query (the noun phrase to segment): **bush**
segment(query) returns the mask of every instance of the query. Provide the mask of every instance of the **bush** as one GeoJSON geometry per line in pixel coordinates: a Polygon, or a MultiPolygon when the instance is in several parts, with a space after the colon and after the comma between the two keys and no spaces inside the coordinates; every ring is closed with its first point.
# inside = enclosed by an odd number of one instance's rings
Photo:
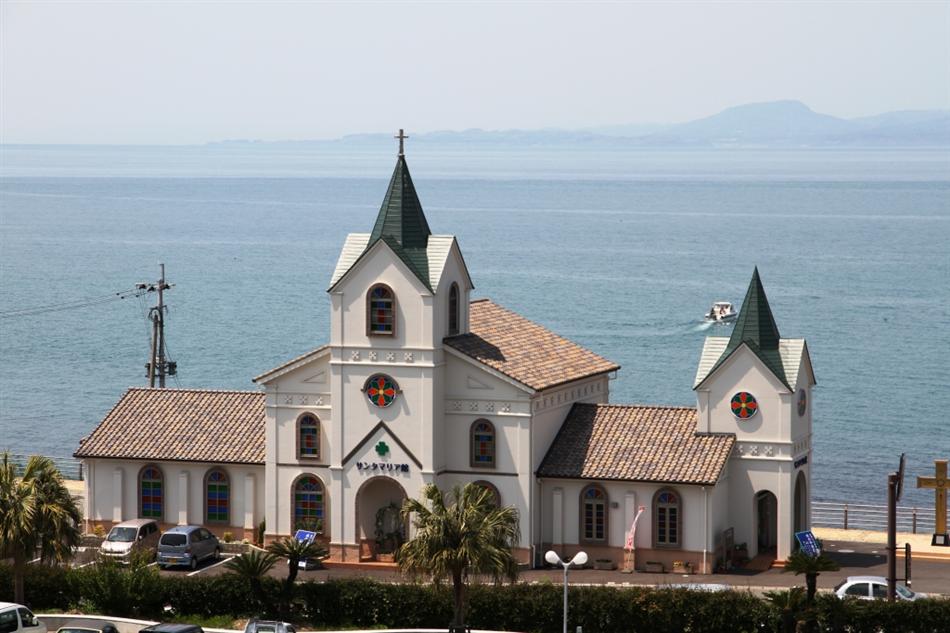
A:
{"type": "MultiPolygon", "coordinates": [[[[171,605],[177,613],[209,623],[262,614],[246,580],[229,573],[215,576],[161,576],[152,567],[124,568],[109,561],[80,569],[31,565],[27,567],[26,592],[28,605],[39,611],[61,611],[73,607],[117,617],[163,618],[162,606],[171,605]]],[[[679,589],[592,587],[572,587],[569,594],[569,630],[579,626],[594,633],[749,632],[780,632],[780,608],[748,592],[698,592],[679,589]]],[[[292,603],[295,622],[314,628],[378,627],[445,628],[452,618],[452,600],[450,587],[414,583],[392,584],[360,579],[297,583],[292,603]]],[[[830,594],[819,594],[813,614],[821,633],[936,633],[945,630],[950,618],[950,600],[928,600],[896,603],[841,600],[830,594]]],[[[557,583],[505,585],[474,584],[468,592],[468,622],[473,628],[504,629],[538,633],[560,633],[562,625],[562,587],[557,583]]],[[[10,568],[0,564],[0,601],[12,600],[12,574],[10,568]]],[[[275,597],[279,591],[279,581],[267,577],[264,590],[275,597]]]]}

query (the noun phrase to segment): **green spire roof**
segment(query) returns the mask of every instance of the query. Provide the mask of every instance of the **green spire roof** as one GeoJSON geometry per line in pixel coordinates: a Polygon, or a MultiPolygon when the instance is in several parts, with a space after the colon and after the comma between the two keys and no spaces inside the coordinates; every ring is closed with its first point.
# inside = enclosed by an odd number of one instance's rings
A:
{"type": "Polygon", "coordinates": [[[415,190],[404,156],[400,154],[370,238],[370,243],[387,236],[405,248],[426,248],[430,231],[422,207],[415,190]]]}
{"type": "Polygon", "coordinates": [[[427,287],[431,290],[427,254],[428,239],[431,233],[412,181],[404,155],[400,154],[367,246],[367,250],[380,240],[385,241],[427,287]]]}
{"type": "Polygon", "coordinates": [[[779,352],[780,336],[756,266],[732,333],[726,348],[719,359],[706,376],[716,371],[742,344],[746,344],[750,349],[772,372],[790,390],[779,352]]]}

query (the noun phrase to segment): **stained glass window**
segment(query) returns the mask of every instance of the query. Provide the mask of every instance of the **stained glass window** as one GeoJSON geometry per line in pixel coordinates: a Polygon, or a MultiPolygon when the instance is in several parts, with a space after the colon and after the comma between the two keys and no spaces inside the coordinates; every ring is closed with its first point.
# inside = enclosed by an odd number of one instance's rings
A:
{"type": "Polygon", "coordinates": [[[654,503],[655,521],[655,538],[657,546],[679,546],[680,508],[680,501],[677,494],[667,489],[656,494],[654,503]]]}
{"type": "Polygon", "coordinates": [[[388,376],[383,374],[377,374],[370,377],[367,381],[364,389],[367,397],[372,403],[378,407],[388,407],[395,400],[399,390],[396,382],[388,376]]]}
{"type": "Polygon", "coordinates": [[[606,537],[606,525],[607,497],[605,492],[598,486],[589,486],[582,492],[583,531],[585,540],[592,541],[603,541],[606,537]]]}
{"type": "Polygon", "coordinates": [[[459,333],[459,291],[457,283],[453,283],[450,288],[449,297],[449,312],[448,316],[449,326],[448,325],[449,335],[455,335],[459,333]]]}
{"type": "Polygon", "coordinates": [[[492,502],[495,507],[500,507],[501,502],[500,498],[500,494],[497,488],[492,483],[482,480],[473,482],[473,485],[481,487],[490,492],[492,502]]]}
{"type": "Polygon", "coordinates": [[[298,438],[299,456],[309,458],[319,458],[320,454],[319,421],[313,415],[305,414],[300,419],[298,423],[298,438]]]}
{"type": "Polygon", "coordinates": [[[311,530],[319,532],[323,532],[324,510],[324,491],[322,483],[315,477],[308,474],[299,478],[294,484],[293,525],[293,530],[302,529],[311,530]]]}
{"type": "Polygon", "coordinates": [[[208,473],[206,480],[206,497],[207,519],[208,523],[227,523],[230,519],[230,488],[228,476],[223,470],[215,469],[208,473]]]}
{"type": "Polygon", "coordinates": [[[495,466],[495,431],[493,426],[488,420],[478,420],[473,423],[471,430],[471,434],[472,466],[491,467],[495,466]]]}
{"type": "Polygon", "coordinates": [[[753,395],[747,392],[738,392],[731,398],[731,409],[736,418],[743,419],[747,419],[753,417],[756,413],[758,409],[757,400],[753,395]]]}
{"type": "Polygon", "coordinates": [[[153,518],[162,519],[163,515],[163,504],[164,496],[162,472],[156,466],[145,466],[140,473],[140,516],[144,518],[153,518]]]}
{"type": "Polygon", "coordinates": [[[368,329],[370,334],[394,334],[394,297],[392,292],[387,286],[377,285],[370,289],[368,296],[368,329]]]}

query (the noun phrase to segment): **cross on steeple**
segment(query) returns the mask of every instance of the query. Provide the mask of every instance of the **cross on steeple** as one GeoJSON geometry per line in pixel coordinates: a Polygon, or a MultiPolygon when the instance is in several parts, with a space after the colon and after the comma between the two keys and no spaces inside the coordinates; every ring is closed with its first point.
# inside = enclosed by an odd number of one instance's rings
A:
{"type": "Polygon", "coordinates": [[[399,151],[398,156],[404,156],[404,140],[410,137],[404,134],[404,130],[400,128],[398,134],[393,137],[399,140],[399,151]]]}
{"type": "Polygon", "coordinates": [[[947,532],[947,493],[950,488],[950,479],[948,479],[948,460],[936,459],[935,464],[935,477],[917,476],[917,488],[929,488],[935,490],[935,530],[932,540],[932,545],[950,546],[950,539],[947,532]]]}

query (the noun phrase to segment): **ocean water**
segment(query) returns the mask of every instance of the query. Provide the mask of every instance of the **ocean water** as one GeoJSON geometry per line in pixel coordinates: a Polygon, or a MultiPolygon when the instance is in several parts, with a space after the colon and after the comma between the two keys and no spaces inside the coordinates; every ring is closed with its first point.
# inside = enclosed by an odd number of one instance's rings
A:
{"type": "MultiPolygon", "coordinates": [[[[613,403],[694,404],[691,388],[704,335],[729,332],[728,326],[706,326],[700,318],[713,300],[740,301],[757,264],[782,335],[807,338],[818,382],[814,395],[813,495],[825,500],[884,504],[887,475],[906,451],[909,476],[932,473],[933,458],[950,458],[950,159],[948,151],[628,151],[585,148],[445,147],[409,144],[408,161],[432,231],[457,235],[479,296],[487,296],[623,365],[611,387],[613,403]]],[[[151,296],[15,316],[12,311],[105,296],[157,278],[160,260],[175,288],[166,293],[168,351],[180,370],[169,386],[254,390],[251,377],[326,341],[329,322],[326,287],[346,233],[370,230],[395,161],[391,147],[225,145],[201,147],[1,147],[0,159],[0,450],[69,456],[129,385],[143,385],[150,335],[145,315],[151,296]]],[[[906,504],[932,508],[933,495],[915,489],[909,478],[906,504]]]]}

